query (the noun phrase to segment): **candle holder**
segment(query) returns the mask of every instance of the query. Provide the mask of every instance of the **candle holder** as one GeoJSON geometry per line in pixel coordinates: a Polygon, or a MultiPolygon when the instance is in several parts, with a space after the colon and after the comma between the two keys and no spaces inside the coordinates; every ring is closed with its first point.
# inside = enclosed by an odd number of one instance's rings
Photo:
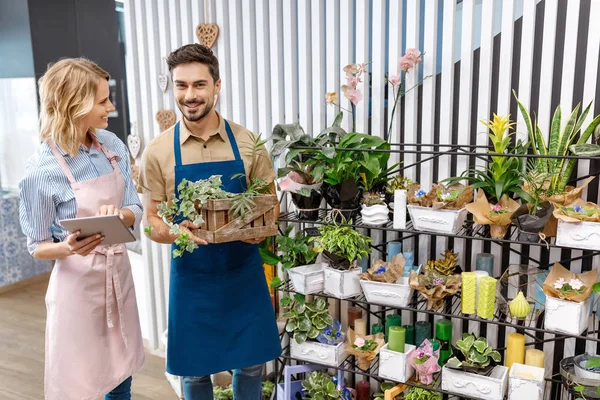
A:
{"type": "Polygon", "coordinates": [[[536,326],[537,321],[545,308],[545,295],[543,292],[543,283],[548,271],[526,265],[512,264],[508,267],[498,280],[496,291],[496,300],[498,313],[502,320],[511,323],[516,324],[520,321],[525,321],[527,326],[536,326]],[[530,305],[530,313],[525,317],[514,317],[510,311],[509,303],[518,296],[519,292],[522,292],[525,299],[530,305]]]}

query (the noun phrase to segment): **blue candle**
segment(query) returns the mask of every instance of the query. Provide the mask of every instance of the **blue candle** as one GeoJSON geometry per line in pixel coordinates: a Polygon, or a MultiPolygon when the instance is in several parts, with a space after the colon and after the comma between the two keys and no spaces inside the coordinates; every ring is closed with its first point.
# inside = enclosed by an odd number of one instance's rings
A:
{"type": "Polygon", "coordinates": [[[406,262],[405,264],[405,268],[404,269],[409,271],[413,268],[414,264],[414,252],[412,251],[404,251],[403,254],[403,256],[406,262]]]}
{"type": "Polygon", "coordinates": [[[487,253],[480,253],[476,255],[476,270],[486,271],[490,277],[494,277],[494,255],[487,253]]]}
{"type": "Polygon", "coordinates": [[[367,271],[369,267],[369,256],[365,256],[365,257],[360,258],[357,260],[362,272],[367,272],[367,271]]]}
{"type": "Polygon", "coordinates": [[[387,244],[387,262],[389,263],[392,261],[393,257],[401,253],[402,251],[402,243],[397,241],[392,241],[387,244]]]}
{"type": "Polygon", "coordinates": [[[543,284],[549,273],[549,269],[537,274],[535,276],[536,281],[535,288],[536,303],[535,305],[536,309],[540,309],[544,308],[545,303],[546,299],[546,296],[543,290],[543,284]]]}

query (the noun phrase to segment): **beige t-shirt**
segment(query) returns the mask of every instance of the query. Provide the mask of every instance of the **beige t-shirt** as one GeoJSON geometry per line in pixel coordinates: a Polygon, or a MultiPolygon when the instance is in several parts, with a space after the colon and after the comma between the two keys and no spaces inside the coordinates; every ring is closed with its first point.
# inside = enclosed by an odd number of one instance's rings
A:
{"type": "MultiPolygon", "coordinates": [[[[175,165],[174,146],[174,125],[149,143],[144,151],[140,168],[139,185],[138,192],[150,193],[152,201],[167,201],[175,191],[175,178],[174,169],[175,165]]],[[[182,163],[187,164],[234,160],[234,154],[226,131],[224,119],[218,114],[220,122],[218,130],[206,139],[193,136],[186,126],[183,118],[180,123],[180,139],[182,163]]],[[[247,179],[252,168],[252,158],[247,147],[252,145],[252,140],[256,135],[238,124],[228,121],[237,144],[244,165],[247,179]]],[[[271,160],[265,147],[263,145],[257,157],[254,173],[254,178],[262,178],[269,184],[275,180],[275,173],[271,160]]]]}

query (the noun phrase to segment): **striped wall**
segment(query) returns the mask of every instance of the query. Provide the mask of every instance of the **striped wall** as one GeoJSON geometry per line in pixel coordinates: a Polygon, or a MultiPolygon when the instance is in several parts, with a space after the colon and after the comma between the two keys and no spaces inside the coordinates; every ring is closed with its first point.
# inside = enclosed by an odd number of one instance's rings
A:
{"type": "MultiPolygon", "coordinates": [[[[520,99],[537,115],[542,132],[548,136],[551,115],[559,103],[565,113],[581,102],[587,104],[599,96],[600,8],[599,0],[334,0],[127,0],[125,4],[127,44],[127,67],[131,115],[146,143],[160,133],[153,114],[160,109],[176,109],[171,92],[163,94],[158,87],[157,76],[166,68],[162,58],[181,45],[195,42],[195,26],[201,22],[218,23],[220,35],[213,49],[220,60],[223,84],[218,108],[224,116],[267,137],[275,124],[300,122],[306,131],[315,134],[330,124],[338,110],[324,103],[324,92],[339,91],[345,64],[369,62],[370,85],[362,85],[364,99],[356,108],[357,131],[383,136],[387,132],[393,106],[384,77],[398,72],[397,60],[409,48],[415,47],[425,53],[419,74],[434,76],[403,98],[397,110],[391,135],[391,143],[486,145],[487,139],[479,119],[510,113],[518,121],[516,138],[526,138],[526,131],[511,92],[516,89],[520,99]]],[[[496,274],[511,264],[528,263],[528,257],[539,260],[541,266],[580,256],[584,252],[521,246],[513,246],[522,256],[508,248],[487,242],[421,236],[416,244],[412,239],[406,242],[416,250],[421,263],[448,247],[460,251],[463,267],[470,268],[477,252],[491,252],[496,255],[496,274]]],[[[148,317],[152,328],[151,346],[159,347],[158,337],[166,327],[166,297],[168,290],[168,248],[143,240],[143,247],[148,269],[146,284],[152,304],[148,317]]],[[[481,162],[470,156],[443,156],[404,170],[406,175],[421,182],[424,187],[481,162]]],[[[566,345],[547,343],[548,370],[556,370],[559,359],[585,349],[584,341],[567,340],[566,345]]],[[[490,326],[481,330],[504,348],[504,329],[490,326]]],[[[393,157],[408,166],[429,155],[400,154],[393,157]]],[[[578,164],[579,177],[598,170],[600,166],[586,161],[578,164]]],[[[592,259],[567,264],[576,272],[592,268],[592,259]]],[[[598,182],[593,182],[584,194],[589,200],[598,201],[598,182]]],[[[409,73],[406,82],[408,88],[420,79],[416,73],[409,73]]],[[[342,126],[351,129],[351,119],[347,115],[342,126]]],[[[456,320],[456,332],[468,328],[456,320]]],[[[594,115],[600,114],[600,103],[594,103],[594,115]]],[[[378,234],[379,240],[389,240],[395,237],[378,234]]],[[[588,344],[588,350],[595,351],[595,345],[588,344]]],[[[553,389],[553,399],[560,394],[553,389]]]]}

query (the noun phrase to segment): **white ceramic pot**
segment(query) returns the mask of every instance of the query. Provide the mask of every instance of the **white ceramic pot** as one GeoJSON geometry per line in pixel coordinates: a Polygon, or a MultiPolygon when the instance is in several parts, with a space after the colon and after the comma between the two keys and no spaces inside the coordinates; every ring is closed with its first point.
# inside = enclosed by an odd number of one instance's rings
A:
{"type": "Polygon", "coordinates": [[[452,210],[434,209],[430,207],[424,207],[413,205],[407,205],[410,214],[414,229],[421,231],[438,232],[440,233],[455,234],[459,232],[463,225],[467,215],[467,211],[465,208],[458,210],[452,210]]]}
{"type": "Polygon", "coordinates": [[[406,344],[404,353],[393,351],[388,349],[388,343],[380,350],[379,359],[379,370],[378,375],[383,378],[398,382],[404,383],[413,376],[415,371],[408,361],[407,358],[407,354],[411,351],[416,348],[414,345],[406,344]]]}
{"type": "Polygon", "coordinates": [[[385,224],[389,221],[389,210],[387,206],[381,204],[370,206],[365,206],[363,203],[361,211],[362,220],[363,224],[375,226],[379,226],[385,224]]]}
{"type": "Polygon", "coordinates": [[[558,299],[550,296],[546,296],[544,329],[548,330],[575,335],[580,335],[588,328],[591,299],[588,297],[584,302],[574,302],[558,299]]]}

